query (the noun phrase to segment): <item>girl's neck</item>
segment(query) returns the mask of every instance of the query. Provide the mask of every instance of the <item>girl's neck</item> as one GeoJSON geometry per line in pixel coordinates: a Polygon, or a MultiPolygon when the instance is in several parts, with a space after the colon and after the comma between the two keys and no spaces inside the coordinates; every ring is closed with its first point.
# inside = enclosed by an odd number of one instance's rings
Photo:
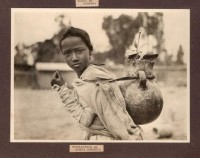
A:
{"type": "Polygon", "coordinates": [[[83,73],[89,66],[90,64],[86,66],[81,72],[77,72],[77,75],[79,79],[80,77],[83,73]]]}

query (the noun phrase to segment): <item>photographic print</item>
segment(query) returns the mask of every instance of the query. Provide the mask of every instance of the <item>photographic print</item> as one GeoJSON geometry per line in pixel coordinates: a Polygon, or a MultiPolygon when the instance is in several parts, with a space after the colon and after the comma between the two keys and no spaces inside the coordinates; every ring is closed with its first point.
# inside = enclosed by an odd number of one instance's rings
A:
{"type": "Polygon", "coordinates": [[[190,143],[190,9],[184,9],[68,9],[11,8],[11,107],[10,142],[79,142],[138,143],[154,142],[159,143],[190,143]]]}

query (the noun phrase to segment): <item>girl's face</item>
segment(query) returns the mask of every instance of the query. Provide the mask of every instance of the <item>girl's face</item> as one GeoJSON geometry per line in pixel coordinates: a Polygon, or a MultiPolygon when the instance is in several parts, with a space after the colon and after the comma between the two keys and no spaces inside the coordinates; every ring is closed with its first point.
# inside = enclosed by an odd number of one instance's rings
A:
{"type": "Polygon", "coordinates": [[[61,50],[64,56],[66,63],[76,72],[79,77],[87,67],[88,67],[90,58],[90,51],[89,49],[83,40],[79,37],[73,36],[72,36],[65,38],[61,43],[61,50]]]}

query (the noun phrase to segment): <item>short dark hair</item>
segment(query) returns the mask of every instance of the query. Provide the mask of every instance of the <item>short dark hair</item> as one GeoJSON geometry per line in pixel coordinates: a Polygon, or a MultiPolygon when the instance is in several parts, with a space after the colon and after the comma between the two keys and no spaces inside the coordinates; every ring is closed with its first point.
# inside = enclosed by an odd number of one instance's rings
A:
{"type": "Polygon", "coordinates": [[[60,50],[62,51],[61,47],[61,43],[64,39],[68,37],[73,36],[79,37],[83,40],[90,51],[93,51],[93,47],[91,43],[90,38],[87,32],[84,30],[77,28],[73,27],[69,27],[64,33],[61,38],[59,42],[60,50]]]}

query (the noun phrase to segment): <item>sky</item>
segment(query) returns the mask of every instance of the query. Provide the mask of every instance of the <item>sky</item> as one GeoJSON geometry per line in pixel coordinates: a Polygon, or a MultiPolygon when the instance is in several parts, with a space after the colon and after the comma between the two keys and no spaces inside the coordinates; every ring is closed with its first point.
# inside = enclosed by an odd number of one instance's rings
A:
{"type": "Polygon", "coordinates": [[[135,17],[138,12],[148,12],[150,15],[154,12],[164,12],[164,35],[166,40],[165,43],[166,47],[170,53],[176,53],[178,49],[179,45],[182,45],[185,53],[184,59],[186,63],[189,58],[190,28],[190,14],[189,10],[178,9],[170,10],[159,9],[155,10],[139,9],[141,10],[133,9],[32,9],[28,9],[12,9],[12,41],[13,49],[16,44],[21,43],[25,43],[26,45],[30,45],[39,41],[43,41],[46,39],[50,39],[59,29],[58,23],[54,21],[56,17],[61,14],[65,14],[65,22],[68,23],[70,19],[72,25],[75,27],[79,27],[85,30],[89,33],[91,40],[95,49],[101,52],[107,50],[111,47],[107,36],[105,32],[102,28],[103,17],[111,14],[114,18],[118,18],[122,14],[126,14],[135,17]]]}

